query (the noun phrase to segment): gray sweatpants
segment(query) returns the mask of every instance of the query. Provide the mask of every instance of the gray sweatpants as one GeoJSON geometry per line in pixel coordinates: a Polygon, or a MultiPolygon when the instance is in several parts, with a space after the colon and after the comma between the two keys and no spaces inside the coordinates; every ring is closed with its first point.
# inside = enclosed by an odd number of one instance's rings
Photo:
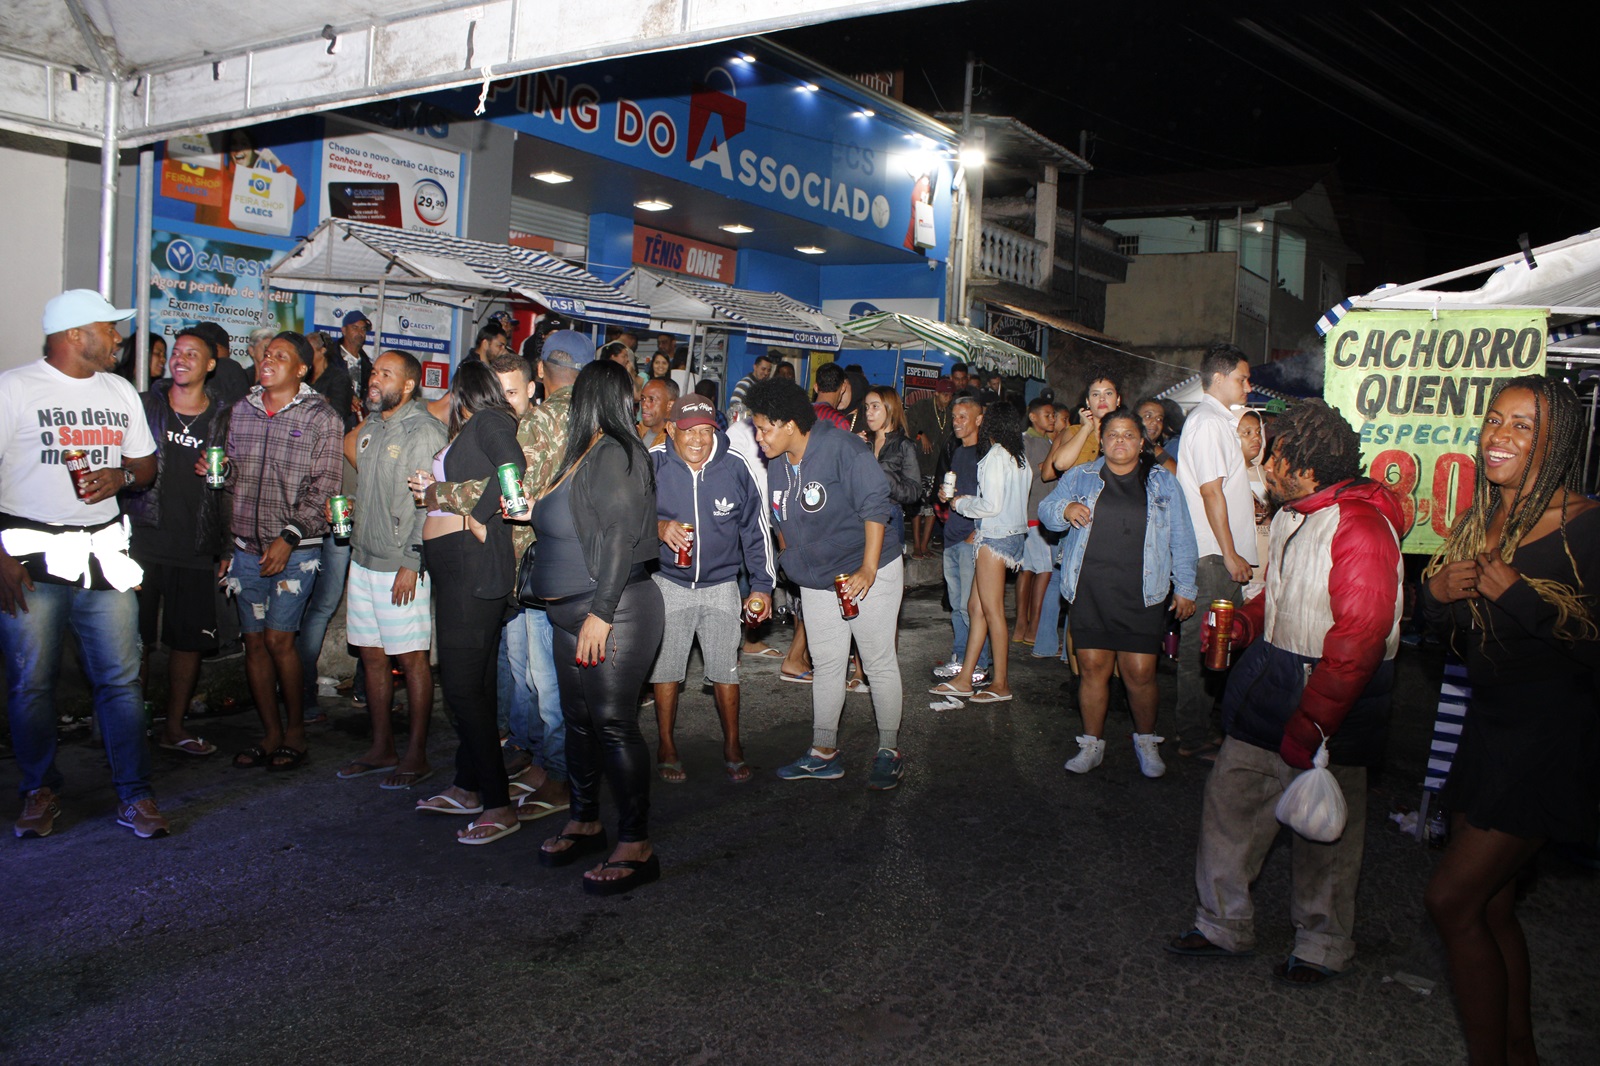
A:
{"type": "Polygon", "coordinates": [[[838,748],[838,727],[845,699],[845,686],[851,640],[855,641],[868,683],[879,734],[879,747],[898,750],[898,731],[902,715],[902,684],[895,644],[898,614],[903,594],[904,564],[899,555],[879,568],[875,582],[859,605],[858,617],[848,622],[841,617],[835,590],[801,587],[801,598],[813,671],[814,747],[838,748]]]}
{"type": "MultiPolygon", "coordinates": [[[[1253,948],[1255,941],[1251,888],[1282,825],[1275,818],[1276,801],[1300,771],[1287,765],[1277,754],[1228,736],[1224,741],[1205,788],[1195,875],[1199,901],[1194,926],[1212,943],[1235,952],[1253,948]]],[[[1294,955],[1303,961],[1343,971],[1355,954],[1353,931],[1356,890],[1363,854],[1367,796],[1365,767],[1329,766],[1345,797],[1348,813],[1345,832],[1339,840],[1328,844],[1314,842],[1292,833],[1290,914],[1295,930],[1294,955]]]]}

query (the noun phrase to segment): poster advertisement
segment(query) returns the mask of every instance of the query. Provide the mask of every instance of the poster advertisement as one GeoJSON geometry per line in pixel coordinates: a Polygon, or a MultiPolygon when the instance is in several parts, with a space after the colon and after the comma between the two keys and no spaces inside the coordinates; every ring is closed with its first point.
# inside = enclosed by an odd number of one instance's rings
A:
{"type": "MultiPolygon", "coordinates": [[[[451,352],[453,310],[449,307],[407,297],[385,299],[383,327],[377,338],[369,335],[367,346],[369,353],[390,349],[406,351],[422,359],[431,356],[443,356],[447,362],[451,352]]],[[[327,333],[340,334],[344,315],[353,310],[360,310],[371,322],[376,322],[377,300],[371,297],[317,295],[314,299],[310,328],[327,333]]]]}
{"type": "Polygon", "coordinates": [[[339,218],[420,231],[459,235],[462,155],[446,149],[380,133],[329,134],[322,140],[322,168],[321,219],[339,218]]]}
{"type": "Polygon", "coordinates": [[[156,230],[152,236],[151,331],[170,339],[180,328],[203,321],[217,322],[231,334],[234,353],[244,353],[248,331],[263,325],[278,330],[301,330],[305,319],[305,297],[287,293],[275,293],[267,311],[262,310],[262,277],[281,252],[220,240],[156,230]]]}
{"type": "Polygon", "coordinates": [[[1454,522],[1470,502],[1474,482],[1477,442],[1490,394],[1501,379],[1544,372],[1547,319],[1542,310],[1471,311],[1356,311],[1346,316],[1325,338],[1325,400],[1338,409],[1360,434],[1368,475],[1392,488],[1401,497],[1404,519],[1402,551],[1429,555],[1440,547],[1454,522]]]}
{"type": "Polygon", "coordinates": [[[312,224],[305,209],[306,199],[300,180],[314,168],[306,143],[269,144],[256,141],[265,131],[240,129],[207,135],[189,135],[168,139],[162,146],[156,215],[166,219],[277,237],[308,233],[312,224]]]}
{"type": "Polygon", "coordinates": [[[901,390],[903,402],[907,407],[922,399],[932,396],[934,386],[942,372],[942,366],[938,363],[916,360],[906,360],[902,365],[902,377],[901,390]]]}

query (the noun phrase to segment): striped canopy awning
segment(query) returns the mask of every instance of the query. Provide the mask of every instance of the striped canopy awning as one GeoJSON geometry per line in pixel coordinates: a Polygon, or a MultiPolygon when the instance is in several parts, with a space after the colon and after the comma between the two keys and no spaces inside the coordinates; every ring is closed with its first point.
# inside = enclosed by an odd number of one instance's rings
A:
{"type": "Polygon", "coordinates": [[[1045,379],[1044,359],[973,327],[942,323],[915,315],[896,312],[877,312],[844,323],[842,327],[851,346],[930,347],[944,351],[975,367],[1009,375],[1045,379]]]}
{"type": "Polygon", "coordinates": [[[380,284],[394,294],[416,294],[445,303],[460,304],[459,294],[483,295],[517,293],[558,313],[591,322],[643,329],[649,325],[649,309],[582,269],[535,250],[464,239],[440,234],[415,232],[363,222],[337,219],[323,222],[298,249],[268,271],[269,285],[284,290],[343,294],[376,292],[380,284]]]}
{"type": "Polygon", "coordinates": [[[834,351],[840,347],[841,339],[836,323],[822,312],[784,294],[740,289],[635,267],[617,281],[619,289],[646,306],[655,321],[680,327],[696,323],[720,325],[744,331],[750,341],[761,344],[834,351]]]}

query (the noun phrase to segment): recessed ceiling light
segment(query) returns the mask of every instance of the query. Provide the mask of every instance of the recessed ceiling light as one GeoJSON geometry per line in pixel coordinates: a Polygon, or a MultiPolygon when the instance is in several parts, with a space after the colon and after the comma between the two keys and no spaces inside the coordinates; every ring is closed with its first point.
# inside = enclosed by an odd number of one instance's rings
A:
{"type": "Polygon", "coordinates": [[[801,246],[795,246],[794,250],[807,255],[817,255],[824,254],[827,249],[813,245],[805,245],[801,246]]]}
{"type": "Polygon", "coordinates": [[[740,234],[747,234],[753,232],[753,228],[740,223],[721,224],[718,228],[729,233],[740,234]]]}
{"type": "Polygon", "coordinates": [[[800,91],[815,92],[819,91],[819,87],[816,83],[806,82],[796,87],[800,91]]]}
{"type": "Polygon", "coordinates": [[[746,53],[740,55],[739,59],[748,64],[752,64],[756,62],[756,56],[746,53]]]}
{"type": "Polygon", "coordinates": [[[646,199],[634,203],[634,207],[640,210],[655,212],[669,210],[673,205],[666,201],[659,199],[646,199]]]}
{"type": "Polygon", "coordinates": [[[562,184],[573,180],[571,175],[554,170],[547,170],[530,174],[534,179],[549,184],[562,184]]]}
{"type": "Polygon", "coordinates": [[[868,118],[876,116],[874,110],[867,108],[861,108],[856,114],[857,117],[868,118]]]}

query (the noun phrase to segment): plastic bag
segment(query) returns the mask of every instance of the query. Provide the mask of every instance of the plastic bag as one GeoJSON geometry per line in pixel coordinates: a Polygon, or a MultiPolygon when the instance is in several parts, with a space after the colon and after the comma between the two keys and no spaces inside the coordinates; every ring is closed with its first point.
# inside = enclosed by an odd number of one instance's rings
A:
{"type": "Polygon", "coordinates": [[[1329,760],[1327,741],[1325,736],[1313,759],[1314,767],[1296,777],[1285,790],[1278,802],[1275,813],[1278,820],[1305,838],[1316,842],[1331,843],[1342,836],[1347,821],[1347,805],[1341,789],[1335,777],[1327,768],[1329,760]]]}

